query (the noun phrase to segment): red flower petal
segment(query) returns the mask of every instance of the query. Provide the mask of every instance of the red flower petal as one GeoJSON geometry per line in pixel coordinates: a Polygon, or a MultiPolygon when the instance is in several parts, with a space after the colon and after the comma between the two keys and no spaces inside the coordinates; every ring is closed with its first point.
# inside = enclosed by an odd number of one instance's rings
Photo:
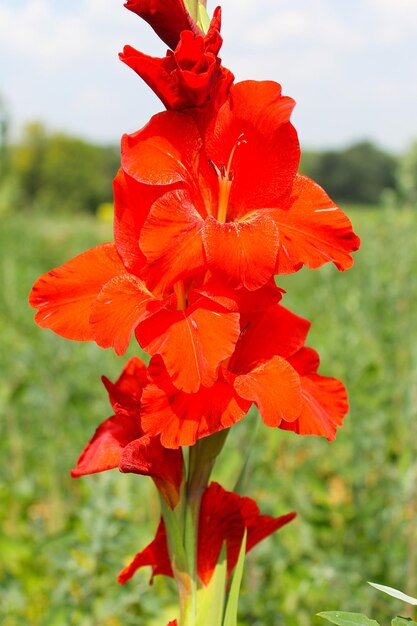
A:
{"type": "Polygon", "coordinates": [[[293,431],[301,435],[314,435],[323,436],[330,440],[334,440],[337,427],[342,425],[343,419],[348,410],[348,403],[346,391],[342,383],[338,379],[321,376],[316,373],[319,365],[319,358],[317,353],[310,348],[303,348],[288,360],[298,372],[301,380],[302,405],[300,417],[293,422],[281,421],[280,428],[293,431]]]}
{"type": "MultiPolygon", "coordinates": [[[[296,512],[291,512],[276,518],[269,516],[260,514],[258,504],[249,498],[245,497],[241,499],[241,510],[247,530],[247,541],[246,552],[250,550],[261,541],[291,521],[296,517],[296,512]]],[[[231,565],[234,567],[237,562],[239,546],[235,545],[235,558],[231,553],[231,565]]]]}
{"type": "Polygon", "coordinates": [[[204,437],[231,426],[242,418],[250,407],[250,403],[238,397],[233,387],[221,378],[210,387],[201,387],[197,393],[189,394],[179,390],[173,385],[160,358],[155,356],[151,361],[149,368],[149,376],[152,381],[145,389],[142,400],[142,426],[145,432],[151,435],[161,435],[161,443],[168,448],[175,448],[182,446],[193,445],[197,439],[204,437]]]}
{"type": "Polygon", "coordinates": [[[118,578],[119,584],[125,584],[135,573],[140,567],[147,566],[151,566],[152,570],[151,583],[156,575],[163,575],[169,577],[173,577],[173,573],[168,552],[165,526],[163,520],[161,519],[155,538],[147,547],[136,555],[131,563],[120,572],[118,578]]]}
{"type": "Polygon", "coordinates": [[[111,402],[116,411],[121,411],[101,424],[79,458],[77,466],[70,474],[74,477],[99,472],[119,467],[120,471],[151,476],[159,490],[172,508],[178,503],[183,467],[182,451],[178,450],[168,450],[161,445],[159,438],[151,438],[142,432],[139,411],[143,385],[147,385],[146,369],[143,363],[137,357],[133,357],[126,365],[121,375],[115,384],[103,379],[109,392],[111,402]]]}
{"type": "Polygon", "coordinates": [[[136,335],[141,347],[152,355],[160,354],[171,378],[176,387],[190,393],[197,392],[201,385],[208,387],[216,381],[219,363],[231,355],[240,332],[238,313],[220,312],[218,306],[216,311],[208,309],[210,303],[201,299],[185,310],[162,310],[140,324],[137,329],[136,335]]]}
{"type": "Polygon", "coordinates": [[[278,427],[283,419],[290,422],[298,418],[301,410],[301,389],[299,376],[291,365],[284,359],[275,355],[271,360],[259,365],[250,372],[236,377],[234,384],[237,393],[244,399],[253,401],[257,406],[264,422],[267,426],[278,427]]]}
{"type": "Polygon", "coordinates": [[[153,29],[156,33],[170,48],[175,49],[179,39],[181,31],[186,30],[190,30],[197,34],[203,34],[186,10],[183,0],[127,0],[124,6],[145,20],[153,29]]]}
{"type": "MultiPolygon", "coordinates": [[[[260,541],[292,520],[296,514],[292,513],[275,518],[269,516],[261,515],[256,502],[246,497],[242,497],[235,493],[226,491],[218,483],[211,483],[204,493],[201,504],[198,534],[197,565],[198,574],[203,584],[208,585],[218,559],[223,544],[226,543],[227,557],[227,571],[229,577],[236,564],[245,529],[247,529],[247,541],[246,552],[260,541]]],[[[153,571],[151,582],[155,575],[174,576],[169,563],[165,526],[162,519],[154,540],[141,552],[137,554],[131,564],[123,570],[119,576],[119,582],[124,583],[132,577],[136,570],[143,566],[150,565],[153,571]]]]}
{"type": "Polygon", "coordinates": [[[165,67],[167,59],[150,56],[143,53],[128,45],[127,44],[119,55],[120,60],[126,64],[138,74],[154,92],[159,98],[167,109],[179,109],[178,102],[179,98],[178,93],[178,88],[174,73],[175,69],[170,71],[165,67]]]}
{"type": "Polygon", "coordinates": [[[278,245],[278,232],[273,220],[259,212],[255,212],[249,218],[239,221],[222,224],[212,217],[206,219],[203,230],[203,243],[208,265],[213,271],[230,280],[233,285],[238,288],[243,286],[249,290],[255,290],[266,284],[274,274],[278,245]]]}
{"type": "Polygon", "coordinates": [[[220,34],[220,9],[218,6],[214,13],[208,33],[204,36],[196,35],[190,30],[183,30],[174,52],[168,51],[164,58],[157,58],[144,54],[127,45],[118,57],[135,71],[150,87],[160,99],[167,109],[179,110],[194,107],[201,107],[211,102],[217,107],[221,105],[226,98],[232,82],[234,78],[230,71],[222,67],[218,55],[222,42],[220,34]]]}
{"type": "Polygon", "coordinates": [[[146,367],[138,357],[133,357],[127,363],[117,381],[113,383],[105,377],[101,377],[109,395],[109,399],[116,414],[103,422],[97,429],[94,435],[78,459],[77,467],[70,473],[74,477],[99,472],[118,467],[122,451],[129,443],[143,435],[140,425],[139,409],[143,386],[147,385],[146,367]]]}
{"type": "Polygon", "coordinates": [[[104,286],[93,305],[91,309],[90,323],[95,341],[103,348],[113,347],[117,355],[123,355],[129,344],[133,331],[141,320],[148,314],[147,305],[155,301],[154,297],[147,289],[143,282],[133,275],[125,272],[115,277],[104,286]]]}
{"type": "Polygon", "coordinates": [[[140,237],[140,246],[148,261],[147,274],[150,278],[151,284],[158,283],[161,291],[165,291],[176,281],[204,267],[204,258],[200,232],[204,222],[200,215],[190,202],[188,193],[182,190],[168,192],[153,204],[148,217],[142,229],[140,237]]]}
{"type": "Polygon", "coordinates": [[[162,193],[159,187],[141,184],[120,169],[113,183],[114,193],[114,235],[116,248],[126,268],[138,276],[146,261],[145,257],[139,246],[139,237],[143,224],[147,217],[150,207],[156,198],[162,193]]]}
{"type": "Polygon", "coordinates": [[[227,164],[232,151],[241,135],[244,141],[235,151],[231,167],[234,174],[229,203],[228,220],[236,219],[256,209],[280,206],[289,195],[298,166],[300,152],[296,131],[288,121],[295,103],[292,99],[281,95],[281,86],[271,81],[245,81],[232,86],[229,98],[220,109],[216,119],[207,125],[205,143],[207,155],[216,165],[227,164]]]}
{"type": "Polygon", "coordinates": [[[237,562],[245,528],[247,529],[247,539],[246,552],[253,548],[257,543],[283,526],[294,518],[296,514],[292,513],[275,518],[261,514],[255,501],[247,497],[242,497],[235,493],[226,491],[218,483],[211,483],[205,492],[201,503],[198,540],[197,565],[198,574],[205,586],[209,583],[218,559],[223,543],[226,542],[228,575],[229,577],[237,562]]]}
{"type": "Polygon", "coordinates": [[[238,544],[238,553],[244,535],[245,525],[240,509],[240,495],[226,491],[217,483],[212,482],[203,495],[200,510],[197,555],[197,572],[204,585],[209,583],[219,558],[222,547],[226,541],[228,574],[230,574],[236,562],[232,565],[230,557],[231,548],[235,552],[234,545],[238,544]]]}
{"type": "Polygon", "coordinates": [[[283,290],[276,286],[273,278],[264,286],[254,291],[250,291],[244,288],[237,290],[232,288],[216,277],[210,277],[199,289],[194,292],[200,296],[204,296],[228,310],[243,313],[255,313],[267,309],[281,300],[283,290]]]}
{"type": "Polygon", "coordinates": [[[115,412],[122,412],[126,414],[134,413],[139,415],[140,403],[143,388],[147,383],[146,366],[138,357],[133,356],[126,364],[116,383],[112,383],[107,377],[102,376],[102,381],[109,394],[110,402],[115,412]]]}
{"type": "Polygon", "coordinates": [[[163,447],[158,437],[150,437],[146,435],[133,441],[126,446],[122,452],[119,467],[121,472],[128,473],[133,473],[150,476],[152,477],[158,489],[171,507],[174,508],[178,504],[183,472],[183,459],[181,450],[171,450],[163,447]]]}
{"type": "Polygon", "coordinates": [[[133,356],[126,364],[122,372],[116,382],[112,383],[106,376],[102,376],[101,379],[109,395],[110,402],[115,412],[123,412],[124,414],[135,413],[139,414],[140,400],[142,396],[142,390],[148,382],[146,374],[146,366],[137,356],[133,356]]]}
{"type": "Polygon", "coordinates": [[[78,460],[76,468],[71,471],[71,476],[75,477],[104,471],[118,467],[120,461],[121,453],[124,447],[133,440],[143,435],[138,419],[134,416],[115,415],[104,421],[96,430],[92,438],[83,451],[78,460]]]}
{"type": "Polygon", "coordinates": [[[311,325],[309,321],[296,315],[284,307],[277,304],[266,309],[254,315],[242,316],[243,329],[228,367],[232,371],[239,374],[248,372],[259,363],[271,359],[276,355],[286,358],[298,351],[304,346],[309,329],[311,325]]]}
{"type": "Polygon", "coordinates": [[[139,182],[151,185],[168,185],[191,180],[192,172],[196,173],[198,162],[199,151],[202,145],[202,140],[195,122],[190,116],[174,111],[167,111],[153,116],[147,125],[141,130],[131,135],[123,135],[121,153],[123,170],[130,176],[139,182]]]}
{"type": "Polygon", "coordinates": [[[49,328],[59,335],[69,339],[85,341],[94,339],[89,320],[91,307],[104,284],[125,269],[112,243],[105,243],[97,246],[83,253],[66,263],[41,276],[34,285],[29,298],[29,302],[32,307],[39,310],[35,317],[37,324],[44,328],[49,328]]]}
{"type": "Polygon", "coordinates": [[[276,273],[284,274],[296,271],[304,264],[313,269],[317,268],[327,262],[333,262],[339,270],[348,269],[353,263],[350,253],[358,249],[359,245],[359,239],[353,232],[351,222],[343,212],[334,204],[321,187],[305,176],[297,175],[294,183],[292,204],[288,210],[276,210],[269,213],[274,219],[279,230],[280,244],[276,269],[276,273]]]}

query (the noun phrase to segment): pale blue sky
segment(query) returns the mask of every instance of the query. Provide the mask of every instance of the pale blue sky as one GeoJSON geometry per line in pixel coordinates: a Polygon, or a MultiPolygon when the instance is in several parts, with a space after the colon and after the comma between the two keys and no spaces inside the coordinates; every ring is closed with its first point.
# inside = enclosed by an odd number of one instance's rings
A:
{"type": "MultiPolygon", "coordinates": [[[[367,137],[392,150],[403,151],[417,134],[417,0],[223,0],[223,62],[240,79],[272,79],[282,83],[284,93],[296,98],[297,106],[293,119],[304,147],[341,146],[367,137]]],[[[160,103],[134,73],[117,60],[117,54],[126,42],[148,53],[163,56],[165,48],[148,26],[124,8],[120,0],[0,0],[0,91],[7,99],[16,130],[27,120],[41,119],[53,128],[65,130],[95,140],[117,142],[122,132],[131,132],[142,126],[152,114],[161,109],[160,103]]],[[[209,0],[209,11],[216,5],[209,0]]]]}

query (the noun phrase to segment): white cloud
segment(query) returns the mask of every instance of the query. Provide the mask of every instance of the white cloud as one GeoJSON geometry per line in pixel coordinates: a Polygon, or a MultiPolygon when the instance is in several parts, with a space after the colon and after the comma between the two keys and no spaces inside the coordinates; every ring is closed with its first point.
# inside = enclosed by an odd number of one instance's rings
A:
{"type": "MultiPolygon", "coordinates": [[[[282,83],[284,91],[298,101],[296,117],[307,145],[347,142],[349,137],[370,135],[396,147],[405,145],[410,137],[417,132],[415,113],[417,106],[416,84],[417,30],[417,0],[365,0],[346,2],[325,0],[223,0],[223,33],[225,41],[221,57],[238,78],[272,79],[282,83]],[[396,110],[401,100],[401,114],[396,110]]],[[[132,13],[122,8],[123,0],[0,0],[0,89],[10,101],[14,118],[20,123],[25,119],[44,118],[52,125],[97,138],[117,140],[117,135],[125,130],[132,130],[143,124],[148,116],[160,108],[146,86],[117,60],[117,53],[127,42],[150,54],[163,55],[165,48],[148,26],[132,13]]]]}
{"type": "Polygon", "coordinates": [[[11,55],[27,56],[30,63],[37,62],[48,68],[55,68],[64,60],[70,60],[82,57],[88,49],[88,34],[86,30],[86,25],[81,15],[67,15],[62,19],[59,14],[47,0],[33,0],[22,6],[11,7],[5,6],[0,11],[0,32],[1,46],[11,55]]]}
{"type": "MultiPolygon", "coordinates": [[[[40,64],[46,70],[55,70],[63,63],[78,61],[93,55],[99,58],[102,53],[116,55],[126,40],[126,36],[137,37],[136,31],[140,33],[142,26],[140,19],[124,10],[121,2],[118,8],[112,0],[86,0],[74,3],[70,6],[65,4],[61,5],[50,0],[29,0],[23,4],[6,4],[0,7],[0,46],[9,56],[16,55],[24,56],[30,64],[40,64]]],[[[149,45],[153,47],[151,39],[143,29],[142,37],[149,40],[149,45]]]]}
{"type": "Polygon", "coordinates": [[[417,3],[413,0],[364,0],[364,10],[368,12],[372,19],[372,28],[369,34],[372,41],[382,45],[389,45],[404,44],[407,39],[415,41],[417,29],[417,3]]]}

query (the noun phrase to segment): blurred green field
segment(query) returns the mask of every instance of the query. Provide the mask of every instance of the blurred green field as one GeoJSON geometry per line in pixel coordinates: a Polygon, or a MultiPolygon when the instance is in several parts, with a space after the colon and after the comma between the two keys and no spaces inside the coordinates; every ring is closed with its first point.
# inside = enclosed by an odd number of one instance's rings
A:
{"type": "MultiPolygon", "coordinates": [[[[277,515],[295,509],[300,513],[296,521],[256,548],[248,558],[241,602],[241,626],[307,626],[324,623],[314,616],[318,611],[337,609],[365,612],[386,623],[394,613],[405,613],[404,605],[369,588],[367,580],[385,583],[417,595],[417,212],[389,209],[349,211],[363,244],[353,269],[341,275],[332,266],[313,272],[305,270],[280,282],[288,290],[283,303],[313,321],[309,344],[321,352],[321,373],[341,377],[350,391],[351,411],[335,443],[259,427],[252,451],[246,494],[256,498],[264,512],[277,515]]],[[[153,589],[147,586],[148,572],[141,572],[125,587],[117,586],[116,575],[123,564],[150,539],[158,521],[158,507],[151,482],[141,477],[111,472],[74,481],[68,473],[97,424],[112,413],[99,375],[116,378],[125,361],[92,345],[69,342],[36,327],[26,297],[36,276],[98,242],[111,239],[111,226],[88,217],[64,218],[39,217],[27,213],[2,219],[0,233],[1,258],[0,273],[0,449],[2,458],[0,492],[0,623],[4,626],[164,626],[175,614],[175,598],[171,581],[156,579],[153,589]]],[[[235,427],[214,475],[227,488],[232,488],[256,430],[257,418],[254,414],[235,427]]]]}

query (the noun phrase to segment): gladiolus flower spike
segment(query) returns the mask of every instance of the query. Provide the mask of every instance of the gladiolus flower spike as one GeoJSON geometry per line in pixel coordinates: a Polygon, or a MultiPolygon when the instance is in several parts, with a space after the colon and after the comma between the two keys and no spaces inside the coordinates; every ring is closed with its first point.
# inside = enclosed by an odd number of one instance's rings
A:
{"type": "MultiPolygon", "coordinates": [[[[215,9],[211,20],[194,21],[202,8],[196,0],[128,0],[124,6],[146,21],[169,49],[164,57],[152,57],[127,45],[119,56],[158,95],[166,110],[155,114],[143,128],[121,139],[121,167],[114,180],[114,241],[102,243],[39,277],[29,296],[37,324],[71,340],[92,341],[123,356],[133,338],[151,358],[147,366],[137,357],[130,358],[115,384],[102,377],[114,414],[99,425],[70,474],[75,477],[113,469],[152,477],[160,495],[162,516],[154,540],[118,575],[123,584],[142,566],[151,566],[153,575],[176,577],[181,613],[167,626],[194,626],[199,609],[196,596],[207,588],[223,558],[224,586],[237,584],[232,571],[241,569],[245,552],[294,518],[295,512],[279,517],[261,515],[255,502],[209,482],[210,473],[230,428],[244,417],[254,403],[265,426],[333,439],[349,407],[345,388],[339,380],[318,374],[319,355],[305,343],[311,323],[281,305],[284,292],[274,282],[281,275],[296,272],[303,266],[315,269],[330,261],[341,271],[349,268],[360,243],[347,216],[314,181],[298,173],[300,147],[290,116],[295,104],[274,81],[235,81],[232,72],[222,65],[219,54],[222,43],[220,8],[215,9]],[[188,447],[188,462],[183,462],[184,447],[188,447]]],[[[218,615],[230,614],[231,606],[221,605],[218,615]]],[[[213,626],[224,625],[212,615],[213,626]]]]}

